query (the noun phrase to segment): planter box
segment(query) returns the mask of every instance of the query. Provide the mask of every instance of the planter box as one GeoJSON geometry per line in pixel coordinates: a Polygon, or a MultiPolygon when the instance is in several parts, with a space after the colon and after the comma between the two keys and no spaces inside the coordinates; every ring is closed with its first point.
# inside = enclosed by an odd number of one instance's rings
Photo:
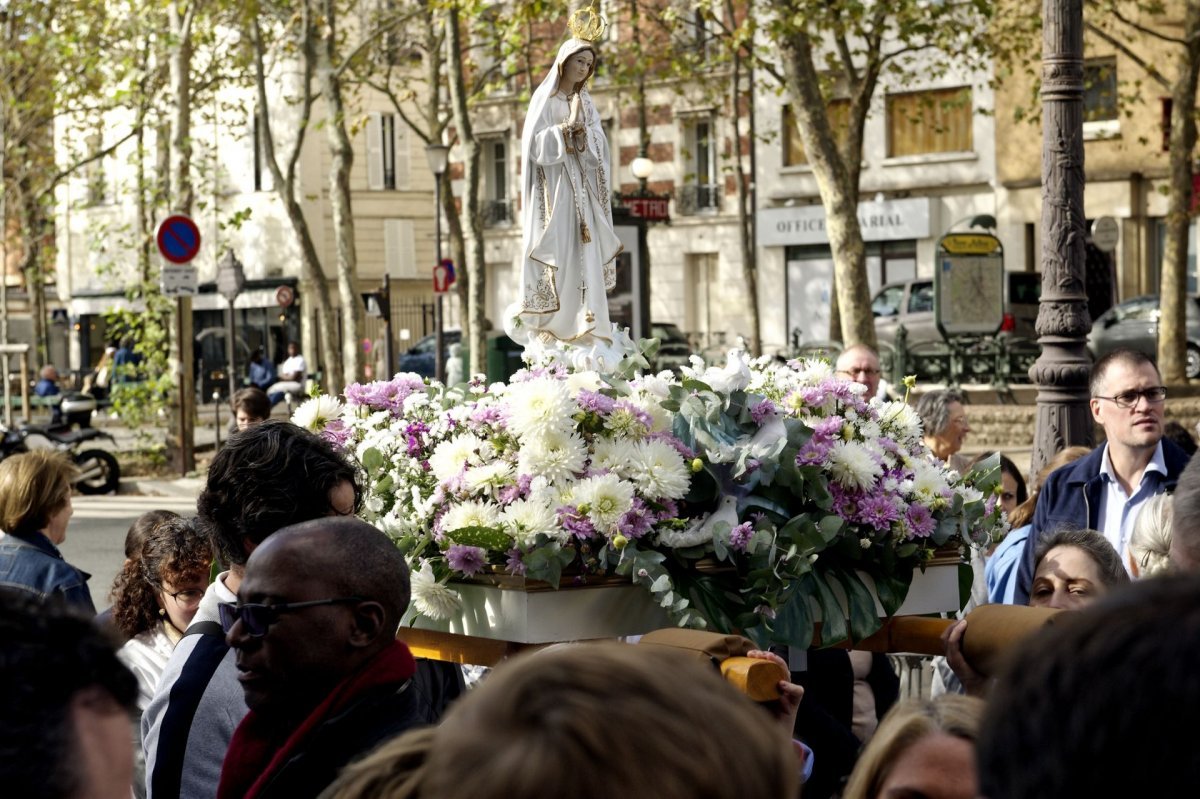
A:
{"type": "MultiPolygon", "coordinates": [[[[609,578],[583,585],[565,583],[557,591],[544,583],[509,577],[494,577],[452,584],[463,600],[462,614],[455,619],[439,622],[418,615],[412,625],[418,629],[525,644],[535,644],[637,635],[675,625],[647,590],[622,578],[609,578]]],[[[931,563],[924,572],[915,571],[909,594],[897,615],[915,615],[958,610],[958,560],[945,559],[931,563]]],[[[873,591],[873,582],[864,576],[868,588],[873,591]]],[[[877,602],[878,613],[883,617],[883,611],[877,602]]]]}

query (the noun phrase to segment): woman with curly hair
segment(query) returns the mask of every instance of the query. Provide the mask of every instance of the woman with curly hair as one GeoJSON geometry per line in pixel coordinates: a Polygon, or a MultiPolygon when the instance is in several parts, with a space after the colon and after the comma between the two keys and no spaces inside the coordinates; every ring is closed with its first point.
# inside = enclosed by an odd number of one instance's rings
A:
{"type": "Polygon", "coordinates": [[[162,511],[151,511],[136,520],[131,528],[146,527],[139,551],[127,560],[114,582],[112,593],[112,621],[129,639],[120,652],[121,660],[137,675],[139,686],[138,708],[143,711],[153,696],[163,670],[174,648],[194,616],[207,586],[212,558],[211,546],[206,538],[198,534],[186,519],[162,511]]]}

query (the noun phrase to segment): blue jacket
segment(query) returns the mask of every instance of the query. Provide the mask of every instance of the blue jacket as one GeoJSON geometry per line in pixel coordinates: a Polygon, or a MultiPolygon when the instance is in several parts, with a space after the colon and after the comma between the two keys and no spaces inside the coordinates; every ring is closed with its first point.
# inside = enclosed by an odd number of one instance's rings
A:
{"type": "Polygon", "coordinates": [[[36,531],[29,538],[7,535],[0,539],[0,587],[16,589],[43,597],[55,594],[61,595],[68,603],[94,615],[96,611],[87,586],[89,575],[66,562],[57,548],[46,536],[36,531]]]}
{"type": "MultiPolygon", "coordinates": [[[[1032,584],[1035,551],[1041,538],[1052,531],[1064,526],[1098,529],[1101,500],[1105,485],[1101,472],[1104,446],[1099,446],[1086,456],[1053,472],[1047,479],[1040,492],[1032,523],[1032,531],[1026,543],[1018,574],[1014,604],[1027,604],[1032,584]]],[[[1162,439],[1163,457],[1167,472],[1165,476],[1157,472],[1145,473],[1143,480],[1154,480],[1154,494],[1174,491],[1177,480],[1190,459],[1187,453],[1167,439],[1162,439]]]]}

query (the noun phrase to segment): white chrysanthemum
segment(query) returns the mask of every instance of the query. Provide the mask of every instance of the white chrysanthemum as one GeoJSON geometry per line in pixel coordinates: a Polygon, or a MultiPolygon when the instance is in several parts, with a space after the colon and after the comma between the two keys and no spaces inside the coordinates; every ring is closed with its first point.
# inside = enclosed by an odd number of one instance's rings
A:
{"type": "Polygon", "coordinates": [[[322,395],[307,400],[301,404],[293,414],[291,421],[296,425],[317,433],[322,432],[330,421],[341,417],[344,407],[342,403],[332,396],[322,395]]]}
{"type": "Polygon", "coordinates": [[[528,499],[519,499],[508,505],[501,511],[500,519],[503,529],[514,538],[516,545],[523,548],[532,545],[537,535],[542,534],[564,541],[570,535],[559,525],[556,513],[547,503],[528,499]]]}
{"type": "Polygon", "coordinates": [[[544,378],[511,385],[506,396],[506,402],[510,429],[525,440],[536,439],[549,433],[570,429],[574,424],[572,417],[577,410],[564,383],[554,379],[544,378]]]}
{"type": "Polygon", "coordinates": [[[597,372],[591,370],[575,371],[568,375],[565,381],[569,396],[573,398],[577,396],[581,390],[597,391],[604,385],[597,372]]]}
{"type": "Polygon", "coordinates": [[[659,440],[649,440],[638,443],[632,462],[632,479],[645,497],[679,499],[687,493],[690,485],[690,472],[682,457],[671,445],[659,440]]]}
{"type": "Polygon", "coordinates": [[[565,432],[556,430],[547,432],[523,446],[520,452],[518,469],[521,474],[539,475],[554,483],[573,479],[575,475],[583,471],[588,451],[584,440],[575,432],[565,432]]]}
{"type": "Polygon", "coordinates": [[[611,473],[587,478],[576,484],[574,491],[576,505],[581,511],[586,507],[588,516],[594,527],[599,531],[607,533],[615,532],[621,517],[631,509],[634,496],[634,486],[611,473]]]}
{"type": "Polygon", "coordinates": [[[920,419],[915,410],[905,402],[891,401],[882,404],[878,413],[881,431],[901,444],[907,444],[921,438],[921,424],[920,419]]]}
{"type": "Polygon", "coordinates": [[[838,441],[829,452],[829,471],[834,480],[846,487],[867,489],[873,485],[875,480],[881,473],[880,465],[866,447],[856,442],[846,442],[838,441]]]}
{"type": "Polygon", "coordinates": [[[469,493],[493,493],[511,482],[514,475],[514,469],[512,465],[504,461],[497,460],[468,469],[464,477],[464,485],[469,493]]]}
{"type": "Polygon", "coordinates": [[[456,616],[462,606],[461,596],[436,580],[430,562],[424,561],[419,569],[411,569],[410,580],[411,602],[420,614],[437,621],[443,621],[456,616]]]}
{"type": "Polygon", "coordinates": [[[666,399],[669,395],[671,385],[673,381],[673,375],[668,371],[664,371],[654,375],[644,374],[638,377],[633,383],[635,387],[659,399],[666,399]]]}
{"type": "Polygon", "coordinates": [[[495,503],[477,500],[467,500],[451,507],[442,518],[442,529],[449,534],[456,530],[468,527],[484,527],[493,528],[499,526],[500,516],[499,508],[495,503]]]}
{"type": "Polygon", "coordinates": [[[913,494],[926,499],[941,496],[948,488],[944,473],[940,467],[920,458],[910,458],[907,464],[913,473],[911,490],[913,494]]]}
{"type": "Polygon", "coordinates": [[[673,421],[672,415],[663,408],[658,399],[652,394],[641,392],[636,392],[627,398],[635,406],[649,414],[652,420],[650,432],[661,432],[669,430],[673,421]]]}
{"type": "Polygon", "coordinates": [[[873,441],[881,436],[881,427],[876,421],[867,419],[858,426],[858,434],[864,441],[873,441]]]}
{"type": "Polygon", "coordinates": [[[429,457],[431,470],[439,482],[445,482],[457,476],[465,465],[477,465],[480,461],[478,451],[483,442],[473,434],[465,433],[439,443],[429,457]]]}
{"type": "Polygon", "coordinates": [[[591,462],[592,470],[607,470],[615,473],[622,477],[631,477],[633,465],[632,461],[638,448],[634,442],[621,438],[598,438],[594,441],[591,462]]]}

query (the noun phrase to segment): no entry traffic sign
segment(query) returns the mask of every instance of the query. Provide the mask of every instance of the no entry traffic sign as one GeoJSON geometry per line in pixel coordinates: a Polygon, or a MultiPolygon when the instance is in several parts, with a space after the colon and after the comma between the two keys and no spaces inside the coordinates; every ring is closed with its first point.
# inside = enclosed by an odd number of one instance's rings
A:
{"type": "Polygon", "coordinates": [[[157,234],[157,245],[160,252],[167,261],[177,264],[187,263],[195,258],[200,248],[201,238],[198,228],[192,219],[183,215],[173,215],[164,220],[159,226],[157,234]]]}

